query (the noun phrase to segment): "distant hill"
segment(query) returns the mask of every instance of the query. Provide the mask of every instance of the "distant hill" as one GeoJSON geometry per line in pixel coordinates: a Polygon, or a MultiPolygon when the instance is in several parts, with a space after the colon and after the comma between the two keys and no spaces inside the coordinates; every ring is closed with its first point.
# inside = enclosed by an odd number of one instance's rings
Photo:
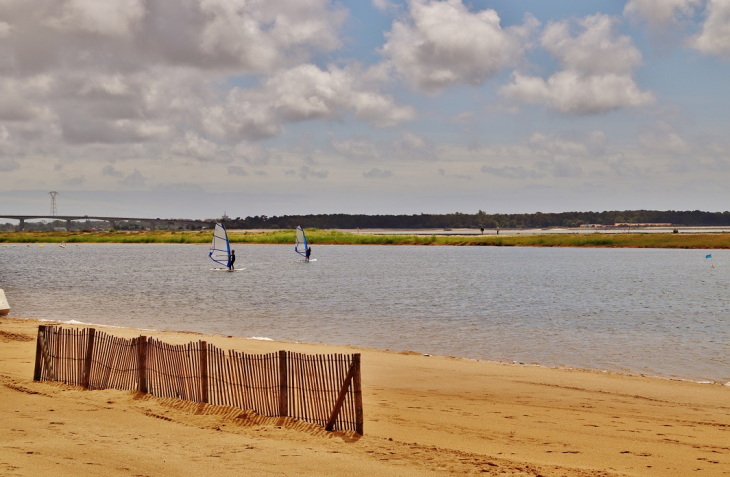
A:
{"type": "Polygon", "coordinates": [[[730,212],[676,211],[653,211],[647,210],[625,211],[547,213],[519,214],[488,214],[480,210],[475,214],[456,213],[446,214],[380,215],[321,214],[311,215],[258,216],[226,220],[227,227],[245,229],[292,229],[299,225],[324,229],[388,228],[393,229],[462,228],[525,228],[578,227],[589,224],[602,225],[613,225],[619,223],[634,223],[639,224],[656,223],[671,224],[675,226],[730,226],[730,212]]]}

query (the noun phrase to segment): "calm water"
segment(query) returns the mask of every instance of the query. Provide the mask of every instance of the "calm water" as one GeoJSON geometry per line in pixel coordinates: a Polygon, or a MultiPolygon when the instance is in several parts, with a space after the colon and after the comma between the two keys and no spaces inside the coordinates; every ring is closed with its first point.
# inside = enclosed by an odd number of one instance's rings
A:
{"type": "Polygon", "coordinates": [[[238,265],[247,269],[237,273],[213,272],[206,245],[93,245],[59,247],[54,245],[8,246],[0,248],[0,285],[12,307],[11,316],[158,329],[181,330],[291,341],[352,345],[446,355],[642,373],[702,380],[730,381],[730,251],[712,251],[713,259],[705,259],[706,251],[679,250],[457,247],[313,246],[314,263],[300,263],[291,246],[237,246],[238,265]]]}

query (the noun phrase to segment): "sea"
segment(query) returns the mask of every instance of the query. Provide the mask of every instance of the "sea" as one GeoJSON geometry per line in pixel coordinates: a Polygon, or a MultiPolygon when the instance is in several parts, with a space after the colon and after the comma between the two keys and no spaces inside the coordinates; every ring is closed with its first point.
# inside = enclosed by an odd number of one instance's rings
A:
{"type": "Polygon", "coordinates": [[[0,284],[11,306],[10,317],[55,320],[75,324],[106,325],[154,330],[174,330],[282,341],[344,345],[534,365],[619,372],[730,385],[730,250],[701,250],[444,246],[312,246],[314,262],[304,263],[291,245],[236,245],[236,273],[215,271],[206,245],[128,244],[68,244],[65,249],[53,244],[4,244],[0,250],[0,284]]]}

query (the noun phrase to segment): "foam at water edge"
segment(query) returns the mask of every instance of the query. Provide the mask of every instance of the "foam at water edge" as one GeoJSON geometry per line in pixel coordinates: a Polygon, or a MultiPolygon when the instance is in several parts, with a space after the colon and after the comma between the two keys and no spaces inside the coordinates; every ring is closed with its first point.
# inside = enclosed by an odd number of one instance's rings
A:
{"type": "Polygon", "coordinates": [[[138,328],[134,328],[127,326],[120,326],[114,325],[84,322],[76,320],[71,320],[63,321],[47,319],[39,319],[36,321],[49,322],[54,322],[71,325],[84,326],[96,326],[115,329],[135,329],[141,331],[153,332],[158,330],[154,329],[138,328]]]}
{"type": "Polygon", "coordinates": [[[246,339],[250,339],[255,340],[270,341],[274,341],[273,339],[266,337],[250,337],[246,339]]]}

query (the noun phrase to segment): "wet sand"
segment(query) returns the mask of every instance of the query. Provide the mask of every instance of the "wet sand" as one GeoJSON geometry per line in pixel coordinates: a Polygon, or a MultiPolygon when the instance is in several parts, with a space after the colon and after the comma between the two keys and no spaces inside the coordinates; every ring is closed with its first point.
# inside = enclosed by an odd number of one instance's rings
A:
{"type": "Polygon", "coordinates": [[[0,476],[77,475],[212,475],[406,475],[457,474],[551,476],[638,475],[657,476],[730,475],[730,387],[620,374],[514,365],[399,352],[251,340],[198,334],[95,327],[117,336],[149,335],[172,344],[204,339],[221,348],[260,354],[281,349],[308,353],[361,352],[365,437],[350,433],[328,433],[318,426],[289,419],[269,418],[233,408],[210,406],[116,390],[90,391],[54,383],[32,381],[37,321],[0,317],[0,476]]]}

